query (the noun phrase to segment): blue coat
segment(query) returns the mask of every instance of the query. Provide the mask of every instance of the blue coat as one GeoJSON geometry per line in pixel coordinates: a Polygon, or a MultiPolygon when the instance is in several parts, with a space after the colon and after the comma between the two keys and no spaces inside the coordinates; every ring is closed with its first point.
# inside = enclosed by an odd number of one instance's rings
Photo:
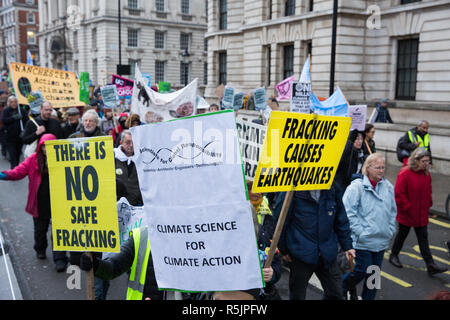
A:
{"type": "Polygon", "coordinates": [[[344,194],[343,201],[350,224],[354,248],[374,252],[379,252],[385,250],[389,247],[390,241],[396,229],[396,224],[395,220],[397,212],[393,185],[384,178],[376,185],[375,191],[368,177],[364,175],[363,179],[355,179],[346,190],[344,194]]]}
{"type": "MultiPolygon", "coordinates": [[[[280,239],[278,247],[283,254],[289,254],[296,259],[308,264],[315,265],[319,264],[319,257],[321,257],[325,266],[329,266],[336,259],[338,251],[338,241],[344,251],[352,249],[352,241],[350,227],[346,212],[342,202],[342,192],[336,184],[329,190],[321,191],[318,203],[312,198],[309,191],[301,192],[295,192],[285,223],[280,239]]],[[[277,199],[274,212],[274,217],[278,220],[286,193],[282,193],[277,199]]]]}

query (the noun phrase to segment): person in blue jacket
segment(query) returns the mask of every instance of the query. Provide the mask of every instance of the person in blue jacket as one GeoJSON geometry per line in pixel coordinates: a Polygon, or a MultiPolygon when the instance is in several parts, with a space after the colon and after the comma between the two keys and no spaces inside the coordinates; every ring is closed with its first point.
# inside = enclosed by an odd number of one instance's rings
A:
{"type": "MultiPolygon", "coordinates": [[[[298,191],[294,193],[291,206],[288,212],[278,246],[283,259],[290,264],[289,292],[291,300],[304,300],[309,280],[314,272],[318,276],[324,291],[324,299],[342,300],[342,274],[337,263],[338,241],[345,253],[348,260],[355,257],[355,251],[352,246],[352,241],[350,227],[346,212],[342,200],[342,190],[334,182],[330,190],[316,191],[298,191]]],[[[277,196],[274,213],[274,218],[278,220],[286,193],[277,196]]]]}
{"type": "Polygon", "coordinates": [[[378,266],[380,272],[385,250],[389,247],[390,242],[396,230],[396,224],[395,220],[397,212],[393,185],[384,178],[385,164],[385,158],[380,154],[374,153],[367,158],[362,170],[363,177],[354,180],[346,190],[343,197],[343,201],[350,223],[353,246],[356,250],[356,261],[353,273],[347,272],[343,278],[343,294],[346,295],[349,288],[364,280],[362,295],[362,300],[375,300],[377,290],[376,279],[371,282],[369,278],[373,275],[375,270],[372,266],[378,266]]]}

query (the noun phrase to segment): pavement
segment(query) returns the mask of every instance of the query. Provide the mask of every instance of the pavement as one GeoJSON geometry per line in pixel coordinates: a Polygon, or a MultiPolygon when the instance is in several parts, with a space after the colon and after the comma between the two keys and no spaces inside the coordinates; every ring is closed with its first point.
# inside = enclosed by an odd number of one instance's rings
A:
{"type": "MultiPolygon", "coordinates": [[[[47,252],[48,260],[41,261],[36,260],[32,249],[33,237],[31,220],[24,211],[28,181],[25,179],[20,182],[8,184],[8,191],[0,193],[0,300],[81,300],[86,298],[83,290],[68,290],[66,285],[69,274],[65,273],[59,274],[54,271],[50,248],[47,252]]],[[[408,299],[414,299],[418,296],[425,297],[437,289],[446,289],[450,288],[449,280],[450,272],[431,280],[427,278],[426,272],[423,272],[424,266],[417,251],[415,238],[412,232],[409,237],[411,244],[405,246],[403,257],[408,267],[400,272],[385,262],[383,269],[387,288],[381,292],[377,298],[389,300],[398,298],[391,294],[396,290],[404,290],[403,295],[408,299]],[[419,294],[407,288],[412,287],[422,290],[419,294]]],[[[445,202],[450,190],[449,185],[450,177],[432,173],[433,183],[433,212],[439,213],[439,217],[430,224],[430,244],[434,245],[432,249],[440,255],[439,262],[449,265],[446,250],[436,246],[441,246],[442,239],[449,239],[450,221],[445,218],[445,202]]],[[[111,282],[111,286],[108,295],[108,300],[123,300],[127,282],[126,275],[111,282]]],[[[313,276],[307,295],[307,300],[320,300],[322,295],[320,282],[313,276]]],[[[287,287],[289,271],[285,268],[282,279],[277,285],[283,299],[288,299],[288,291],[287,287]]],[[[394,166],[387,166],[386,177],[391,183],[395,184],[397,174],[401,168],[394,166]]],[[[0,171],[6,170],[10,167],[5,160],[0,160],[0,171]]],[[[171,295],[170,299],[176,298],[171,295]]]]}

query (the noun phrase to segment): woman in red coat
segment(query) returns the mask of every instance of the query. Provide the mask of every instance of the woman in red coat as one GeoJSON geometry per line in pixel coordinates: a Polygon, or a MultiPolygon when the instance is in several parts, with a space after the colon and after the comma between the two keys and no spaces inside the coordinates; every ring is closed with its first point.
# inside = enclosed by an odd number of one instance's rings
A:
{"type": "Polygon", "coordinates": [[[395,188],[395,198],[397,206],[397,219],[399,229],[394,241],[391,254],[389,259],[390,263],[401,269],[402,265],[398,257],[404,242],[408,235],[410,228],[413,227],[418,241],[421,254],[426,264],[429,275],[444,272],[448,269],[437,266],[434,262],[429,248],[427,228],[428,223],[429,209],[432,205],[432,190],[431,177],[429,172],[430,162],[430,153],[423,148],[417,148],[411,155],[408,161],[408,165],[399,172],[395,188]]]}
{"type": "MultiPolygon", "coordinates": [[[[28,176],[29,181],[28,190],[28,196],[26,208],[26,212],[33,216],[34,228],[34,241],[35,239],[34,249],[39,259],[46,259],[47,237],[47,232],[49,228],[51,216],[49,180],[46,152],[45,145],[45,141],[54,140],[57,138],[52,134],[44,134],[40,140],[36,152],[29,157],[23,162],[12,170],[7,171],[0,173],[0,180],[8,180],[15,181],[20,180],[28,176]]],[[[53,258],[58,272],[64,272],[67,266],[68,260],[65,252],[53,252],[53,258]]]]}

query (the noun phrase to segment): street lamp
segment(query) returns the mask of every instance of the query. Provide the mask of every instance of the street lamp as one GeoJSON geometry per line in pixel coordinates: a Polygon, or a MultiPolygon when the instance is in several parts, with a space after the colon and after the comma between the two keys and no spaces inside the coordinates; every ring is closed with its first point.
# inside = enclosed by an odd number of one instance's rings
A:
{"type": "Polygon", "coordinates": [[[187,49],[188,48],[185,48],[182,53],[183,65],[184,71],[184,86],[187,86],[188,82],[189,61],[189,57],[190,55],[187,49]]]}
{"type": "Polygon", "coordinates": [[[67,21],[67,16],[62,16],[61,19],[63,23],[63,50],[64,64],[63,68],[66,72],[68,69],[67,63],[66,44],[66,36],[65,32],[67,21]]]}
{"type": "Polygon", "coordinates": [[[335,73],[335,67],[336,49],[337,27],[338,4],[338,0],[334,0],[333,8],[332,23],[332,36],[331,55],[330,76],[330,96],[334,93],[335,73]]]}

